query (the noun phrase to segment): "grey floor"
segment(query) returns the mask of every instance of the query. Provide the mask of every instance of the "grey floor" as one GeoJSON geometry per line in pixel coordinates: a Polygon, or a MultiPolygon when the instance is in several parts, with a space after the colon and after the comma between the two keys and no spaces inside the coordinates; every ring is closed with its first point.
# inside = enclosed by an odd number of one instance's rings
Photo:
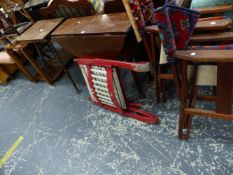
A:
{"type": "MultiPolygon", "coordinates": [[[[16,80],[10,81],[8,85],[0,87],[0,157],[1,159],[20,135],[24,136],[23,140],[12,155],[0,170],[0,175],[75,175],[82,174],[89,175],[120,174],[125,175],[148,174],[169,174],[173,175],[177,174],[212,175],[226,175],[233,174],[233,123],[217,120],[202,118],[194,118],[194,122],[190,140],[186,141],[181,141],[177,139],[177,132],[178,110],[179,104],[175,95],[171,94],[167,103],[163,104],[157,104],[154,100],[152,88],[152,84],[146,81],[142,81],[147,97],[146,99],[140,101],[144,103],[145,110],[152,112],[160,117],[161,123],[153,126],[142,123],[135,120],[123,117],[94,105],[87,100],[88,94],[80,73],[73,64],[70,69],[84,91],[80,95],[76,94],[65,75],[64,74],[54,86],[50,86],[44,82],[40,82],[36,84],[32,83],[24,78],[20,73],[16,74],[16,80]]],[[[129,88],[133,89],[134,85],[130,77],[126,83],[129,88]]],[[[133,98],[137,96],[133,90],[129,98],[133,98]]]]}

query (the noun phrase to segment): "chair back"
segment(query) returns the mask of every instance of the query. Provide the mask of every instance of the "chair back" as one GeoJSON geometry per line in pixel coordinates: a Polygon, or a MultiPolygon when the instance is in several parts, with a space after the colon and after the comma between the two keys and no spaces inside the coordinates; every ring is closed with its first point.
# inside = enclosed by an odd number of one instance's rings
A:
{"type": "Polygon", "coordinates": [[[40,9],[40,13],[43,17],[48,18],[57,18],[61,17],[66,18],[78,17],[94,15],[96,14],[96,12],[93,6],[90,1],[84,0],[53,0],[48,7],[45,7],[40,9]]]}
{"type": "Polygon", "coordinates": [[[153,13],[154,8],[153,1],[151,0],[123,0],[123,3],[125,7],[127,13],[132,26],[134,30],[135,35],[138,42],[142,41],[142,36],[144,32],[144,27],[148,24],[154,24],[155,21],[153,13]]]}

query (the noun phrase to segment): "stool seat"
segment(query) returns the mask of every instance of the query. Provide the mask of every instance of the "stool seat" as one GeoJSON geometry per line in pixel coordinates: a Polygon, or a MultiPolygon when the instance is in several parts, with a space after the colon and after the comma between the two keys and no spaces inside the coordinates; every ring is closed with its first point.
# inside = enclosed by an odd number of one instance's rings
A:
{"type": "Polygon", "coordinates": [[[0,64],[15,64],[15,62],[13,58],[6,52],[5,51],[1,51],[0,54],[0,64]]]}

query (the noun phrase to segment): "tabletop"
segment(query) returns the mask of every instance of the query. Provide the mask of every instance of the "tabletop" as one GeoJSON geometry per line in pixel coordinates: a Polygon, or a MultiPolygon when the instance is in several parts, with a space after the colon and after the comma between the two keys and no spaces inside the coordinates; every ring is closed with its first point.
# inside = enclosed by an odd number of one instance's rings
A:
{"type": "Polygon", "coordinates": [[[118,13],[106,14],[90,16],[73,18],[68,19],[59,26],[52,34],[52,36],[59,35],[83,35],[104,34],[123,34],[127,33],[130,28],[131,25],[127,15],[124,11],[124,13],[118,13]]]}
{"type": "Polygon", "coordinates": [[[27,42],[33,41],[34,42],[43,40],[59,25],[63,20],[63,18],[59,18],[55,19],[41,20],[36,22],[22,34],[18,37],[17,37],[16,41],[27,42]]]}

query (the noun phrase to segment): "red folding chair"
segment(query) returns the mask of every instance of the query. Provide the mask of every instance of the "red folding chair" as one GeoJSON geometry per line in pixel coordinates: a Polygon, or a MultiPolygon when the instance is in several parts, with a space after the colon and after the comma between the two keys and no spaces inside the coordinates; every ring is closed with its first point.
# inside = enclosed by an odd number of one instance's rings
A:
{"type": "Polygon", "coordinates": [[[81,70],[89,91],[91,101],[96,104],[107,109],[125,116],[136,119],[143,122],[150,124],[155,124],[159,122],[159,118],[154,115],[144,111],[139,108],[142,104],[127,101],[118,75],[117,68],[124,68],[132,71],[139,72],[146,72],[150,71],[150,64],[147,62],[133,63],[113,60],[109,60],[96,58],[79,58],[74,61],[79,65],[81,70]]]}

